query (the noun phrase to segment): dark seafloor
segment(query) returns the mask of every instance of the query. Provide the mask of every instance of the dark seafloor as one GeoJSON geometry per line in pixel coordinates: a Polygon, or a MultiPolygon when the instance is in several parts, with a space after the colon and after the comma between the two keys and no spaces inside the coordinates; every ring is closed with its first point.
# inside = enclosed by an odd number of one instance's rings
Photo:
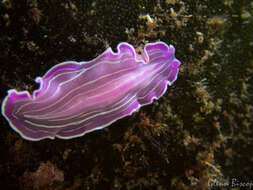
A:
{"type": "Polygon", "coordinates": [[[176,56],[182,63],[177,81],[169,88],[164,96],[150,105],[141,108],[139,112],[118,121],[105,129],[90,133],[82,137],[69,140],[45,140],[34,142],[25,140],[12,130],[4,118],[0,116],[0,190],[8,190],[115,190],[134,190],[229,189],[246,189],[253,188],[253,21],[253,1],[249,0],[94,0],[0,0],[0,61],[1,101],[7,95],[6,91],[12,88],[31,91],[38,87],[33,80],[36,76],[41,76],[54,65],[65,60],[87,61],[97,56],[110,46],[115,50],[117,44],[122,41],[128,42],[138,48],[149,42],[161,40],[176,47],[176,56]]]}

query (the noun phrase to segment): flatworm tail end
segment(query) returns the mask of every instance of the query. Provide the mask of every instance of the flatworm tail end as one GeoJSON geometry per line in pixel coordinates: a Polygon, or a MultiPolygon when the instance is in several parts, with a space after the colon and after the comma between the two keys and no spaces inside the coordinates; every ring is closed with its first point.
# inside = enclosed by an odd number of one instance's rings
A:
{"type": "Polygon", "coordinates": [[[5,117],[9,124],[11,128],[19,134],[20,134],[20,136],[27,140],[36,141],[46,138],[49,138],[54,139],[54,137],[52,137],[46,133],[45,132],[39,133],[31,133],[31,131],[28,131],[19,120],[13,113],[15,112],[15,106],[19,105],[17,104],[22,104],[22,102],[28,101],[32,99],[32,97],[28,91],[17,92],[15,89],[7,90],[8,94],[5,98],[2,103],[1,110],[2,115],[5,117]],[[32,135],[34,136],[31,138],[32,135]]]}

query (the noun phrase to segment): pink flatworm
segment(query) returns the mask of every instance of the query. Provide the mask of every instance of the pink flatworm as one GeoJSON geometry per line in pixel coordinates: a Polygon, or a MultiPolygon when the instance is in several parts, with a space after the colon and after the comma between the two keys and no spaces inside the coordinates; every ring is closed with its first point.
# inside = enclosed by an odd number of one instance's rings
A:
{"type": "Polygon", "coordinates": [[[41,140],[47,138],[53,139],[56,137],[64,139],[68,139],[78,137],[92,131],[104,128],[120,118],[130,115],[144,105],[152,103],[153,99],[157,99],[165,93],[168,85],[170,85],[176,80],[179,69],[180,61],[175,58],[175,48],[171,45],[169,46],[163,42],[148,43],[145,47],[142,55],[136,53],[132,45],[125,43],[120,43],[117,47],[117,54],[110,48],[93,60],[86,62],[67,61],[59,64],[53,67],[42,77],[38,77],[34,80],[41,85],[39,89],[34,91],[32,95],[27,91],[18,92],[14,89],[9,90],[7,95],[2,104],[2,113],[9,123],[11,127],[25,139],[30,140],[41,140]]]}

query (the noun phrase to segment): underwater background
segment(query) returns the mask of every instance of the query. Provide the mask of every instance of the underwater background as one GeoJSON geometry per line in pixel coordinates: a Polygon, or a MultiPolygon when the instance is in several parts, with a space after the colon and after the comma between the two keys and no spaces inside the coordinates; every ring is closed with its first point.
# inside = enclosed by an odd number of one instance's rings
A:
{"type": "Polygon", "coordinates": [[[118,42],[128,42],[138,49],[150,42],[163,41],[176,47],[176,56],[181,62],[178,78],[162,97],[151,104],[143,107],[132,115],[119,120],[108,127],[71,140],[45,140],[34,142],[25,140],[12,130],[4,117],[0,117],[0,189],[25,190],[91,190],[104,189],[131,190],[140,189],[144,190],[219,189],[242,189],[253,188],[253,16],[253,2],[249,0],[95,0],[1,0],[0,5],[0,79],[1,83],[0,98],[2,102],[9,89],[26,90],[31,92],[39,87],[34,82],[35,76],[41,76],[54,65],[67,60],[88,61],[100,55],[106,48],[112,47],[115,52],[118,42]]]}

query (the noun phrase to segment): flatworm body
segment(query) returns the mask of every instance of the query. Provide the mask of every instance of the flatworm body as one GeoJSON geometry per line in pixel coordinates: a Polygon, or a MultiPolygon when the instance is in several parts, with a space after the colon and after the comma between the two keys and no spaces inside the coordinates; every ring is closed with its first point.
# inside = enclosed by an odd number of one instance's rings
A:
{"type": "Polygon", "coordinates": [[[18,92],[14,89],[9,90],[7,95],[2,104],[2,113],[9,123],[11,127],[23,137],[28,140],[39,140],[47,138],[54,139],[55,137],[68,139],[81,136],[89,132],[106,127],[115,121],[136,111],[143,105],[152,103],[153,99],[157,99],[165,93],[167,86],[172,84],[176,80],[179,69],[180,62],[175,57],[175,48],[171,45],[169,46],[163,42],[148,43],[145,47],[142,55],[136,53],[134,47],[127,43],[120,43],[117,47],[118,52],[114,53],[110,47],[104,53],[93,60],[88,62],[81,62],[69,61],[61,63],[53,67],[42,77],[38,77],[34,80],[41,85],[39,89],[34,91],[31,96],[28,91],[18,92]]]}

